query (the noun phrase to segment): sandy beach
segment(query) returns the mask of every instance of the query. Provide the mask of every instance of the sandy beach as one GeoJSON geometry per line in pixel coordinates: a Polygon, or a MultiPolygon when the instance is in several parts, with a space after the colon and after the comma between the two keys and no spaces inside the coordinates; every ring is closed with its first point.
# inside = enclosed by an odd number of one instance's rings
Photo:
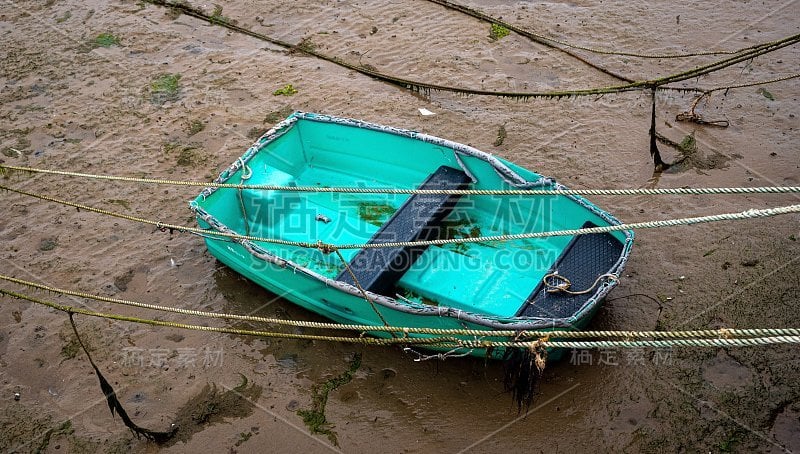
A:
{"type": "MultiPolygon", "coordinates": [[[[0,452],[548,452],[800,452],[800,358],[797,346],[705,349],[574,351],[546,368],[539,394],[526,416],[503,390],[501,364],[473,358],[421,361],[401,349],[215,334],[75,316],[76,325],[97,364],[135,424],[157,431],[179,424],[177,436],[163,446],[134,436],[109,410],[91,365],[78,345],[65,313],[5,296],[0,298],[0,452]],[[312,408],[315,393],[327,382],[345,373],[360,358],[351,380],[330,392],[325,409],[327,433],[312,433],[298,412],[312,408]]],[[[420,131],[489,151],[575,188],[800,186],[800,79],[715,92],[696,106],[706,120],[727,120],[727,128],[676,121],[696,97],[692,92],[658,91],[656,131],[684,149],[659,144],[665,161],[684,160],[655,176],[649,147],[650,91],[557,99],[513,99],[442,92],[418,93],[160,6],[135,1],[6,0],[0,14],[0,164],[91,173],[209,182],[272,125],[295,110],[332,114],[420,131]],[[296,94],[275,94],[290,83],[296,94]]],[[[616,85],[622,82],[562,52],[513,33],[493,40],[489,23],[428,1],[233,1],[218,5],[191,1],[192,6],[238,26],[384,73],[429,83],[497,91],[552,91],[616,85]]],[[[208,255],[202,239],[0,190],[0,274],[109,297],[184,308],[316,321],[322,319],[243,279],[208,255]]],[[[800,327],[800,215],[639,231],[627,270],[590,327],[599,330],[667,330],[800,327]]],[[[652,54],[738,49],[800,33],[800,2],[733,2],[476,2],[464,4],[529,31],[580,46],[652,54]]],[[[12,172],[0,177],[0,185],[167,223],[196,225],[187,204],[200,189],[12,172]]],[[[625,222],[688,217],[798,204],[799,194],[784,195],[591,197],[625,222]]],[[[775,79],[798,73],[800,48],[794,45],[675,86],[707,89],[775,79]]],[[[584,59],[634,80],[652,79],[723,59],[724,55],[650,59],[572,50],[584,59]]],[[[257,329],[279,328],[158,313],[37,291],[4,281],[0,288],[75,307],[171,321],[257,329]]]]}

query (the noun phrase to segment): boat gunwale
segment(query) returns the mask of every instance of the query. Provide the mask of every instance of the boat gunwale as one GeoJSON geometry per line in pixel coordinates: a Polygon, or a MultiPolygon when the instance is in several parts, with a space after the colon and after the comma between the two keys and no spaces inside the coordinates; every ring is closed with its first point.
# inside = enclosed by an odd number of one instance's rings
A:
{"type": "MultiPolygon", "coordinates": [[[[489,163],[500,177],[509,184],[518,188],[530,188],[551,185],[555,190],[569,189],[552,178],[543,176],[530,182],[506,165],[508,161],[470,146],[415,131],[372,123],[364,121],[298,111],[281,121],[255,141],[240,158],[220,173],[213,183],[225,183],[265,147],[285,134],[300,120],[313,121],[367,129],[400,136],[452,149],[458,163],[464,168],[458,154],[471,156],[489,163]]],[[[526,330],[555,328],[564,329],[573,329],[583,317],[592,312],[602,299],[619,283],[614,279],[602,283],[591,297],[576,311],[568,317],[556,318],[524,317],[505,317],[472,312],[447,306],[432,306],[405,300],[399,295],[395,298],[366,291],[371,300],[389,309],[413,315],[451,317],[491,329],[505,329],[526,330]]],[[[288,260],[284,259],[246,239],[232,239],[255,257],[283,268],[290,268],[348,294],[359,297],[364,296],[356,286],[335,280],[288,260]]],[[[190,209],[202,220],[218,231],[225,233],[236,233],[199,206],[199,200],[204,200],[220,188],[208,187],[202,190],[198,196],[189,203],[190,209]]],[[[621,225],[620,220],[580,195],[563,195],[612,225],[621,225]]],[[[618,277],[627,262],[634,238],[633,230],[619,231],[625,238],[619,259],[610,268],[608,273],[618,277]]],[[[220,239],[206,237],[209,241],[220,239]]]]}

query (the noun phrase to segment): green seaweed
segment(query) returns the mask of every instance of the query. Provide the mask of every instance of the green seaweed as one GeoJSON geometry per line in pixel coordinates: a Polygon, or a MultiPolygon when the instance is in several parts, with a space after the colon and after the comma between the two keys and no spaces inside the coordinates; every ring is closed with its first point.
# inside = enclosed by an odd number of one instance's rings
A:
{"type": "Polygon", "coordinates": [[[492,23],[489,36],[493,40],[498,40],[504,38],[510,34],[510,30],[500,24],[492,23]]]}
{"type": "Polygon", "coordinates": [[[707,257],[711,255],[718,250],[716,249],[718,248],[713,248],[707,251],[703,254],[703,257],[707,257]]]}
{"type": "MultiPolygon", "coordinates": [[[[444,230],[442,238],[445,239],[453,239],[476,238],[481,237],[482,235],[481,227],[473,223],[468,219],[458,219],[456,220],[446,220],[441,224],[444,230]]],[[[447,246],[452,247],[451,251],[465,255],[469,249],[469,243],[454,243],[447,246]]]]}
{"type": "Polygon", "coordinates": [[[238,439],[235,443],[235,446],[240,446],[251,438],[253,434],[252,432],[241,432],[238,439]]]}
{"type": "Polygon", "coordinates": [[[212,13],[209,17],[210,22],[223,25],[231,23],[230,19],[222,14],[223,8],[221,5],[215,4],[212,13]]]}
{"type": "Polygon", "coordinates": [[[771,101],[774,101],[775,99],[774,95],[765,88],[762,87],[757,90],[757,92],[766,98],[771,101]]]}
{"type": "Polygon", "coordinates": [[[268,124],[275,124],[284,119],[294,112],[294,110],[291,106],[287,105],[280,109],[269,113],[264,117],[263,123],[268,124]]]}
{"type": "Polygon", "coordinates": [[[62,23],[71,18],[71,11],[66,11],[63,16],[56,18],[56,23],[62,23]]]}
{"type": "Polygon", "coordinates": [[[43,239],[40,241],[39,250],[44,252],[54,250],[58,245],[57,238],[52,237],[48,237],[43,239]]]}
{"type": "Polygon", "coordinates": [[[253,127],[247,132],[246,136],[248,139],[253,140],[257,139],[267,132],[267,130],[263,128],[259,127],[253,127]]]}
{"type": "Polygon", "coordinates": [[[57,427],[49,429],[43,436],[42,442],[40,444],[34,451],[36,453],[40,453],[46,451],[53,436],[63,435],[70,436],[74,434],[74,429],[71,420],[67,420],[57,427]]]}
{"type": "Polygon", "coordinates": [[[176,165],[184,167],[194,167],[206,161],[207,157],[201,154],[201,149],[194,145],[188,145],[172,142],[167,142],[162,147],[163,151],[168,155],[177,154],[176,159],[176,165]]]}
{"type": "Polygon", "coordinates": [[[493,144],[496,148],[502,145],[507,136],[507,132],[504,124],[498,127],[497,137],[493,144]]]}
{"type": "Polygon", "coordinates": [[[730,434],[726,436],[723,440],[719,442],[718,446],[719,452],[725,453],[734,451],[735,447],[740,441],[740,432],[737,430],[733,430],[730,434]]]}
{"type": "Polygon", "coordinates": [[[193,166],[195,163],[197,158],[196,157],[195,149],[191,147],[183,147],[179,153],[176,163],[181,166],[193,166]]]}
{"type": "Polygon", "coordinates": [[[92,46],[96,48],[98,47],[102,47],[106,48],[120,44],[120,38],[116,36],[111,33],[101,33],[92,41],[92,46]]]}
{"type": "Polygon", "coordinates": [[[334,264],[327,262],[323,260],[317,260],[313,262],[314,268],[326,275],[331,276],[335,276],[339,274],[344,268],[341,264],[334,264]]]}
{"type": "Polygon", "coordinates": [[[360,202],[358,205],[358,216],[364,221],[373,225],[380,226],[393,214],[396,212],[396,208],[385,203],[375,202],[360,202]]]}
{"type": "Polygon", "coordinates": [[[196,119],[189,122],[187,126],[187,135],[192,136],[204,130],[205,128],[205,123],[200,120],[196,119]]]}
{"type": "Polygon", "coordinates": [[[175,421],[177,428],[174,436],[164,446],[169,446],[178,442],[186,442],[196,433],[203,431],[207,426],[223,422],[228,418],[244,418],[252,414],[255,408],[255,403],[262,394],[262,387],[254,383],[250,384],[248,380],[243,374],[239,374],[242,379],[238,385],[228,390],[221,391],[213,384],[206,384],[199,394],[190,399],[177,413],[175,421]]]}
{"type": "Polygon", "coordinates": [[[313,386],[312,391],[312,408],[307,410],[305,409],[298,410],[297,413],[312,433],[327,435],[331,443],[338,447],[338,441],[336,433],[332,429],[325,415],[325,409],[328,399],[329,393],[351,381],[355,372],[361,367],[361,354],[356,353],[351,361],[347,370],[341,374],[328,380],[321,384],[313,386]]]}
{"type": "Polygon", "coordinates": [[[80,345],[77,338],[72,335],[61,348],[61,354],[65,360],[74,359],[80,351],[80,345]]]}
{"type": "Polygon", "coordinates": [[[684,156],[692,154],[697,151],[697,145],[696,140],[693,134],[687,134],[677,146],[678,149],[684,156]]]}
{"type": "Polygon", "coordinates": [[[420,302],[420,303],[432,306],[440,306],[439,302],[418,294],[412,290],[404,289],[403,297],[411,301],[420,302]]]}
{"type": "Polygon", "coordinates": [[[151,102],[158,105],[161,105],[169,101],[174,101],[180,98],[180,84],[181,74],[176,74],[166,73],[158,76],[151,82],[150,87],[151,102]]]}
{"type": "Polygon", "coordinates": [[[274,91],[273,94],[275,96],[291,96],[299,92],[298,91],[298,90],[294,88],[292,84],[287,84],[282,87],[274,91]]]}
{"type": "Polygon", "coordinates": [[[297,48],[299,49],[306,52],[314,52],[316,48],[316,44],[312,42],[310,37],[305,37],[301,39],[302,40],[298,43],[297,48]]]}

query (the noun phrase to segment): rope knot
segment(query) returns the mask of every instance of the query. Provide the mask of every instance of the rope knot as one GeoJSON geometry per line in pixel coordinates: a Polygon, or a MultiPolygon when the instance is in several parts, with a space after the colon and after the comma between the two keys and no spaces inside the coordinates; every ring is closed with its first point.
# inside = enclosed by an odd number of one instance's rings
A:
{"type": "Polygon", "coordinates": [[[322,242],[321,240],[318,240],[317,245],[317,249],[318,249],[324,254],[329,254],[332,252],[337,251],[337,247],[334,245],[322,242]]]}

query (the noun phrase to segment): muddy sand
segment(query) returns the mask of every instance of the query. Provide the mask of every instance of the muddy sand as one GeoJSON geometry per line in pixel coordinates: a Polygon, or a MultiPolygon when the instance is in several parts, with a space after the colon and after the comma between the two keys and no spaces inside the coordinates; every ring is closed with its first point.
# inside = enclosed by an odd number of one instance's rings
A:
{"type": "MultiPolygon", "coordinates": [[[[94,374],[63,313],[6,297],[0,303],[0,450],[23,452],[270,452],[800,452],[800,364],[797,347],[576,352],[547,367],[537,400],[524,418],[503,391],[500,365],[467,358],[420,362],[399,349],[230,336],[75,317],[84,341],[132,419],[143,427],[164,431],[177,421],[180,435],[163,447],[136,437],[109,411],[94,374]],[[327,423],[314,434],[303,420],[319,422],[321,401],[327,423]]],[[[694,99],[692,93],[659,92],[656,130],[668,139],[686,145],[682,152],[660,144],[667,162],[685,154],[687,159],[655,179],[649,151],[650,95],[640,92],[582,98],[517,100],[436,92],[422,95],[158,6],[130,1],[7,1],[0,10],[0,157],[5,164],[96,173],[208,181],[241,154],[257,136],[292,110],[322,112],[418,130],[495,153],[576,188],[800,185],[799,79],[715,93],[697,107],[707,120],[728,120],[727,129],[675,121],[694,99]],[[291,95],[272,94],[289,83],[297,92],[291,95]],[[419,107],[436,114],[422,117],[419,107]]],[[[553,49],[514,34],[491,40],[489,24],[430,2],[261,2],[236,0],[215,11],[218,18],[291,43],[301,43],[345,61],[409,79],[492,90],[536,91],[615,85],[619,81],[553,49]]],[[[305,320],[319,318],[251,284],[215,261],[197,236],[156,232],[154,228],[5,192],[0,194],[0,267],[2,273],[59,287],[150,303],[305,320]]],[[[800,217],[792,216],[639,232],[627,271],[590,327],[621,330],[800,327],[800,217]]],[[[650,53],[735,49],[799,33],[800,2],[493,2],[486,6],[472,0],[471,6],[528,30],[581,45],[650,53]]],[[[3,185],[169,223],[194,224],[187,206],[197,188],[156,186],[15,173],[2,178],[3,185]]],[[[592,198],[628,223],[797,204],[798,195],[592,198]]],[[[682,84],[707,88],[776,78],[797,73],[800,49],[792,46],[682,84]]],[[[576,52],[588,60],[637,80],[673,73],[721,58],[645,59],[576,52]]],[[[92,309],[186,321],[186,317],[156,314],[38,292],[37,297],[92,309]]],[[[216,5],[192,3],[212,15],[216,5]]],[[[3,289],[32,292],[4,282],[3,289]]]]}

